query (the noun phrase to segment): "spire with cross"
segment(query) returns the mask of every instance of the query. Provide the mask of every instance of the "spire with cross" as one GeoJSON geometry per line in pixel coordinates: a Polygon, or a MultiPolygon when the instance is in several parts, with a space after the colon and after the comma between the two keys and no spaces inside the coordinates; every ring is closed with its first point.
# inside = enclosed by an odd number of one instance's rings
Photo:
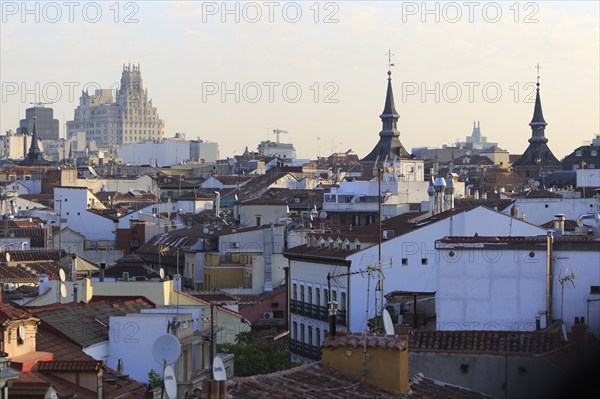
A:
{"type": "Polygon", "coordinates": [[[540,82],[540,71],[541,67],[539,63],[539,60],[538,63],[537,62],[535,69],[536,67],[537,73],[537,82],[536,84],[539,88],[540,82]]]}
{"type": "Polygon", "coordinates": [[[388,48],[388,52],[385,54],[388,58],[388,76],[392,75],[391,74],[391,67],[394,66],[395,66],[395,64],[391,62],[391,59],[395,54],[392,53],[390,48],[389,50],[388,48]]]}

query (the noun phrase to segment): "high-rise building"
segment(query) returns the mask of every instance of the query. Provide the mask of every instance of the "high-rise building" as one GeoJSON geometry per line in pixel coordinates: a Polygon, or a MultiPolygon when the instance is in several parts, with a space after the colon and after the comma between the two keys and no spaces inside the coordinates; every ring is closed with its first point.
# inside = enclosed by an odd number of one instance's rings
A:
{"type": "Polygon", "coordinates": [[[34,121],[36,117],[36,122],[37,138],[41,140],[59,140],[59,121],[53,117],[53,109],[51,108],[40,106],[37,106],[26,109],[25,119],[20,120],[20,124],[16,134],[32,134],[34,121]]]}
{"type": "Polygon", "coordinates": [[[110,148],[118,145],[142,142],[149,140],[162,140],[164,133],[164,121],[159,118],[157,110],[148,96],[147,89],[143,88],[140,66],[123,65],[122,75],[119,88],[115,92],[116,97],[114,100],[112,90],[98,89],[93,96],[83,91],[79,105],[74,112],[74,120],[67,122],[67,133],[69,137],[76,132],[84,131],[88,140],[95,140],[101,148],[110,148]]]}

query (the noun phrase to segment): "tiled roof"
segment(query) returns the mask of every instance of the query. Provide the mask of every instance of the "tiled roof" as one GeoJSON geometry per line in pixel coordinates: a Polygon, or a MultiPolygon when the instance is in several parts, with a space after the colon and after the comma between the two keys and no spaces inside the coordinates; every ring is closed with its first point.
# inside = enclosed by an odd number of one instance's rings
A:
{"type": "Polygon", "coordinates": [[[409,380],[409,393],[402,395],[396,394],[366,383],[360,379],[350,377],[339,372],[332,368],[323,366],[319,363],[314,363],[270,374],[228,380],[228,396],[235,399],[274,398],[272,399],[292,398],[303,399],[307,398],[322,399],[374,399],[474,399],[491,398],[486,395],[440,382],[417,375],[409,380]]]}
{"type": "Polygon", "coordinates": [[[30,313],[6,304],[0,302],[0,325],[4,327],[12,321],[19,320],[24,320],[34,317],[30,313]]]}
{"type": "Polygon", "coordinates": [[[39,274],[44,273],[51,279],[58,279],[60,267],[58,263],[54,261],[40,261],[36,262],[26,263],[0,267],[0,282],[9,283],[37,283],[39,278],[39,274]]]}
{"type": "Polygon", "coordinates": [[[53,360],[51,361],[41,361],[37,363],[37,370],[40,372],[96,372],[103,367],[103,362],[94,360],[53,360]]]}
{"type": "Polygon", "coordinates": [[[553,192],[545,190],[528,190],[523,192],[514,194],[513,198],[519,197],[524,198],[560,198],[564,197],[560,194],[553,192]]]}
{"type": "Polygon", "coordinates": [[[43,261],[52,260],[57,261],[66,256],[66,252],[63,250],[42,250],[32,250],[16,251],[0,252],[0,262],[7,262],[6,254],[10,252],[10,261],[13,262],[43,261]]]}
{"type": "Polygon", "coordinates": [[[360,347],[364,347],[366,337],[366,346],[371,348],[392,349],[396,349],[401,350],[407,348],[407,341],[400,336],[396,335],[389,335],[373,333],[356,333],[339,331],[335,337],[327,336],[321,346],[334,349],[339,348],[351,347],[355,348],[360,347]]]}
{"type": "Polygon", "coordinates": [[[283,206],[288,204],[284,201],[280,199],[262,195],[263,196],[259,196],[244,200],[240,201],[241,206],[242,205],[276,205],[283,206]]]}
{"type": "Polygon", "coordinates": [[[186,293],[194,297],[199,298],[205,301],[216,304],[218,303],[223,304],[236,304],[239,302],[238,298],[226,292],[222,291],[189,291],[186,293]]]}
{"type": "Polygon", "coordinates": [[[409,336],[409,351],[464,352],[483,352],[504,354],[508,353],[517,354],[538,354],[547,352],[566,345],[559,333],[512,331],[421,331],[415,330],[409,336]]]}
{"type": "Polygon", "coordinates": [[[30,308],[31,312],[49,326],[59,331],[82,347],[85,347],[109,340],[109,316],[119,316],[131,313],[139,313],[140,309],[154,308],[153,304],[143,298],[139,297],[135,299],[126,299],[112,298],[86,303],[73,303],[30,308]]]}

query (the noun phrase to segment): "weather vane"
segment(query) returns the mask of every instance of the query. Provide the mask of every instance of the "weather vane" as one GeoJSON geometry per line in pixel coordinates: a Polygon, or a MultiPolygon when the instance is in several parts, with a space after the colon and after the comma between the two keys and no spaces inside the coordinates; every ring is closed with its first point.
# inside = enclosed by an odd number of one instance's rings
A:
{"type": "Polygon", "coordinates": [[[536,66],[537,74],[537,85],[539,86],[540,75],[540,71],[541,67],[539,63],[539,60],[536,66]]]}
{"type": "Polygon", "coordinates": [[[396,54],[391,53],[391,49],[388,49],[388,51],[386,54],[388,58],[388,75],[391,75],[391,67],[395,65],[391,61],[391,57],[395,55],[396,54]]]}

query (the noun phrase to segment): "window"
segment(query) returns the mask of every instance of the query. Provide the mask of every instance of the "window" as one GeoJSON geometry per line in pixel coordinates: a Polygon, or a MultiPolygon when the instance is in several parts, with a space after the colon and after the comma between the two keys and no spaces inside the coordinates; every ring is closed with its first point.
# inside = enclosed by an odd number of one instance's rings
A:
{"type": "Polygon", "coordinates": [[[408,264],[408,258],[402,258],[402,264],[403,266],[407,266],[408,264]]]}
{"type": "Polygon", "coordinates": [[[295,282],[293,285],[292,294],[293,300],[297,300],[297,285],[295,282]]]}
{"type": "Polygon", "coordinates": [[[346,294],[345,292],[341,292],[340,294],[341,296],[340,305],[340,309],[345,310],[346,308],[345,303],[346,305],[346,294]]]}
{"type": "Polygon", "coordinates": [[[308,295],[307,302],[310,304],[312,304],[312,287],[308,287],[308,293],[307,297],[308,295]]]}
{"type": "Polygon", "coordinates": [[[305,332],[304,325],[302,322],[300,325],[300,341],[304,343],[305,341],[305,332]]]}
{"type": "Polygon", "coordinates": [[[591,156],[597,156],[598,154],[597,150],[591,150],[591,156]]]}
{"type": "Polygon", "coordinates": [[[590,294],[600,294],[600,286],[590,286],[590,294]]]}
{"type": "Polygon", "coordinates": [[[543,205],[546,207],[544,208],[548,208],[548,204],[543,205]]]}
{"type": "Polygon", "coordinates": [[[311,347],[313,344],[313,328],[314,327],[310,326],[308,328],[308,343],[311,347]]]}
{"type": "Polygon", "coordinates": [[[321,343],[321,332],[320,328],[316,328],[316,346],[319,347],[321,343]]]}
{"type": "Polygon", "coordinates": [[[361,250],[361,245],[362,244],[358,243],[356,245],[356,250],[359,251],[361,250]]]}
{"type": "Polygon", "coordinates": [[[428,258],[422,258],[421,260],[421,264],[424,265],[428,265],[428,258]]]}
{"type": "Polygon", "coordinates": [[[579,157],[583,156],[582,155],[582,151],[581,150],[577,150],[576,152],[576,156],[579,157]]]}
{"type": "Polygon", "coordinates": [[[305,296],[304,285],[300,285],[300,301],[304,303],[305,301],[305,296]]]}

